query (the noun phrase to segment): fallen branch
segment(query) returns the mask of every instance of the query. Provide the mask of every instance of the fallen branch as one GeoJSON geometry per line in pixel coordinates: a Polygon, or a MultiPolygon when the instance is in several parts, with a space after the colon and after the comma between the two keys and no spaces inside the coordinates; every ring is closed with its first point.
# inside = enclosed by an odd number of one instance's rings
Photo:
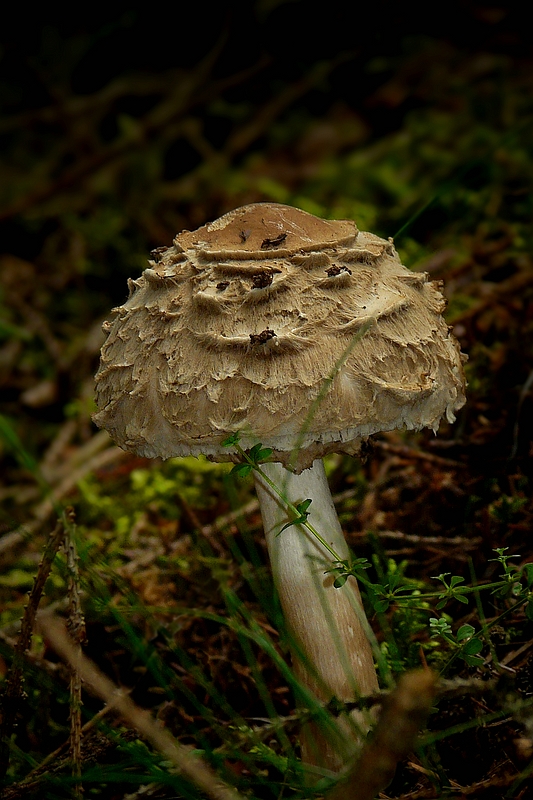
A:
{"type": "Polygon", "coordinates": [[[213,800],[243,800],[242,796],[234,789],[220,780],[209,765],[198,757],[191,754],[188,749],[178,744],[168,731],[157,724],[148,712],[140,708],[89,660],[83,655],[78,655],[77,647],[67,634],[64,624],[55,615],[44,613],[38,616],[37,624],[40,632],[47,640],[50,645],[72,668],[76,668],[87,689],[100,698],[119,713],[126,722],[131,726],[182,773],[184,777],[196,785],[213,800]]]}
{"type": "Polygon", "coordinates": [[[393,778],[398,762],[405,757],[415,748],[418,732],[424,725],[436,693],[436,675],[429,670],[419,669],[407,673],[401,677],[395,690],[384,698],[380,717],[371,739],[364,747],[355,766],[348,774],[347,778],[339,783],[328,797],[328,800],[343,800],[347,797],[352,797],[358,800],[374,800],[378,792],[384,788],[393,778]]]}

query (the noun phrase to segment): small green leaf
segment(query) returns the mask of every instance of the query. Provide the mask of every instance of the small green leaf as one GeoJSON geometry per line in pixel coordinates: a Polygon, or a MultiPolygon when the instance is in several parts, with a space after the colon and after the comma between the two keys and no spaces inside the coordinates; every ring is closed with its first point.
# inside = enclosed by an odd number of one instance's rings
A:
{"type": "Polygon", "coordinates": [[[463,653],[467,655],[474,655],[480,652],[483,648],[483,642],[478,638],[473,638],[466,642],[463,648],[463,653]]]}
{"type": "Polygon", "coordinates": [[[252,465],[244,463],[239,463],[234,466],[230,472],[230,474],[235,474],[240,477],[244,477],[248,476],[253,469],[252,465]]]}
{"type": "Polygon", "coordinates": [[[402,577],[400,573],[394,573],[390,574],[389,572],[389,589],[393,592],[399,585],[401,581],[402,577]]]}
{"type": "Polygon", "coordinates": [[[299,514],[303,515],[308,514],[308,510],[312,502],[312,499],[307,499],[303,501],[302,501],[296,505],[296,508],[299,514]]]}
{"type": "Polygon", "coordinates": [[[496,587],[496,588],[492,590],[492,594],[497,595],[495,596],[500,597],[504,598],[510,595],[512,587],[508,584],[501,587],[496,587]]]}
{"type": "Polygon", "coordinates": [[[525,613],[528,620],[533,621],[533,601],[530,601],[526,604],[525,609],[525,613]]]}
{"type": "Polygon", "coordinates": [[[279,536],[284,530],[293,525],[304,524],[306,523],[309,515],[308,509],[312,502],[311,498],[300,502],[295,507],[299,515],[293,520],[285,524],[280,530],[277,535],[279,536]]]}
{"type": "Polygon", "coordinates": [[[456,635],[457,641],[462,641],[471,637],[475,634],[475,628],[467,623],[459,628],[456,635]]]}
{"type": "Polygon", "coordinates": [[[384,612],[389,608],[390,602],[388,599],[374,601],[373,606],[376,612],[380,613],[384,612]]]}
{"type": "Polygon", "coordinates": [[[430,618],[429,623],[432,635],[439,635],[443,636],[451,634],[452,630],[448,622],[443,618],[438,619],[436,618],[430,618]]]}
{"type": "Polygon", "coordinates": [[[533,584],[533,563],[527,563],[522,566],[522,571],[524,575],[528,586],[531,587],[533,584]]]}
{"type": "Polygon", "coordinates": [[[240,432],[235,432],[225,439],[222,443],[222,447],[232,447],[238,444],[240,439],[240,432]]]}
{"type": "Polygon", "coordinates": [[[250,459],[256,464],[258,464],[271,456],[272,452],[273,452],[271,448],[263,448],[260,443],[253,446],[250,450],[248,455],[250,459]]]}
{"type": "Polygon", "coordinates": [[[484,659],[476,655],[462,655],[463,660],[470,666],[482,666],[484,663],[484,659]]]}
{"type": "Polygon", "coordinates": [[[351,563],[351,570],[358,569],[364,569],[362,570],[370,569],[372,565],[366,558],[355,558],[351,563]]]}
{"type": "Polygon", "coordinates": [[[347,574],[343,574],[336,577],[333,584],[334,588],[341,588],[346,582],[348,578],[347,574]]]}
{"type": "Polygon", "coordinates": [[[464,604],[468,604],[468,602],[469,602],[467,597],[463,595],[454,595],[454,599],[464,604]]]}

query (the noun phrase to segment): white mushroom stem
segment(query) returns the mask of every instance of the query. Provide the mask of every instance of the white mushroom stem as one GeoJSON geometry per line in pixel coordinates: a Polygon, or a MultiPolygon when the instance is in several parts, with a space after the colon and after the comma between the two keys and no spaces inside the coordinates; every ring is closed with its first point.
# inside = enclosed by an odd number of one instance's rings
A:
{"type": "MultiPolygon", "coordinates": [[[[287,501],[294,505],[311,498],[308,521],[341,560],[349,558],[349,551],[333,504],[322,461],[316,459],[311,467],[298,475],[288,472],[280,463],[267,463],[260,466],[264,475],[281,490],[285,497],[285,502],[258,472],[254,473],[274,579],[291,639],[294,671],[302,684],[325,704],[333,698],[349,702],[377,691],[378,685],[370,645],[361,620],[366,620],[355,578],[350,577],[341,589],[333,586],[335,575],[324,571],[331,569],[334,557],[307,528],[301,525],[292,525],[280,533],[281,528],[295,517],[287,508],[287,501]]],[[[337,726],[310,724],[305,726],[301,736],[303,762],[337,772],[356,753],[368,728],[368,717],[356,711],[350,717],[338,717],[337,726]]]]}

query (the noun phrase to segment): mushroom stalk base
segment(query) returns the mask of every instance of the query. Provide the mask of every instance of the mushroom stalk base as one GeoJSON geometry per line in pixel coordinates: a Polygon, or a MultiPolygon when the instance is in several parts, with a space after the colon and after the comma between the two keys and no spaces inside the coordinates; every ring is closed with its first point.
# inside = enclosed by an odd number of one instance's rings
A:
{"type": "MultiPolygon", "coordinates": [[[[293,518],[285,503],[259,473],[254,473],[275,585],[279,595],[290,639],[294,671],[300,682],[322,702],[326,704],[334,697],[342,701],[350,702],[376,691],[378,686],[370,645],[360,620],[364,615],[356,580],[352,577],[340,588],[333,587],[334,575],[324,572],[331,568],[334,558],[309,530],[300,525],[292,525],[280,533],[280,529],[293,518]]],[[[342,560],[349,558],[349,551],[333,504],[322,461],[317,459],[310,468],[297,475],[289,472],[279,463],[262,464],[261,470],[282,492],[293,505],[311,498],[308,521],[342,560]]],[[[343,714],[326,726],[311,722],[305,725],[301,736],[302,758],[305,763],[335,771],[339,770],[355,756],[369,727],[369,716],[355,710],[349,715],[343,714]]]]}

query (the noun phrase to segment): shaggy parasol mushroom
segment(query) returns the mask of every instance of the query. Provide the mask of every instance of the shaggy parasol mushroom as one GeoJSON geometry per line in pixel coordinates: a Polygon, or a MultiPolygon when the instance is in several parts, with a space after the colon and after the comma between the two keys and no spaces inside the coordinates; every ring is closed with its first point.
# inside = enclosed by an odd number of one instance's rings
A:
{"type": "MultiPolygon", "coordinates": [[[[139,280],[130,281],[130,296],[109,324],[96,379],[98,412],[94,418],[121,447],[147,457],[170,457],[203,454],[214,460],[235,460],[237,448],[221,444],[238,432],[238,446],[247,452],[258,442],[274,452],[255,477],[273,573],[286,621],[294,641],[293,658],[296,673],[319,699],[349,701],[376,690],[377,680],[356,581],[351,577],[340,589],[333,586],[331,550],[344,560],[349,553],[332,502],[321,459],[332,451],[356,455],[370,434],[397,429],[437,428],[442,415],[450,421],[465,401],[461,351],[441,316],[445,303],[437,285],[403,267],[391,242],[359,230],[353,221],[328,221],[288,206],[264,202],[239,208],[193,232],[180,232],[169,249],[159,249],[139,280]],[[301,524],[279,531],[293,518],[271,484],[279,486],[293,505],[311,498],[308,520],[324,539],[327,549],[301,524]]],[[[303,759],[308,763],[335,770],[356,750],[360,734],[345,716],[339,739],[310,726],[303,738],[303,759]]]]}

